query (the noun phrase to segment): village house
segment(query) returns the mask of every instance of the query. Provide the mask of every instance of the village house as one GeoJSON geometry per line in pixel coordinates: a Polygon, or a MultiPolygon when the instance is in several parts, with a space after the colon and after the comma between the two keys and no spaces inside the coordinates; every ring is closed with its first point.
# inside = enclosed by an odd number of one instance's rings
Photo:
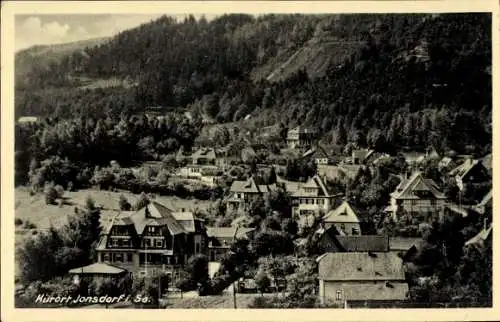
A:
{"type": "Polygon", "coordinates": [[[189,164],[185,166],[180,168],[179,168],[177,172],[177,176],[182,178],[199,180],[200,181],[211,186],[215,186],[219,177],[223,174],[219,167],[215,166],[205,165],[189,164]]]}
{"type": "Polygon", "coordinates": [[[17,122],[19,124],[33,124],[38,122],[39,118],[35,116],[23,116],[19,118],[17,122]]]}
{"type": "Polygon", "coordinates": [[[102,236],[96,248],[99,263],[105,263],[122,268],[135,273],[145,273],[154,270],[170,271],[175,273],[185,265],[190,256],[201,253],[206,253],[206,231],[203,221],[194,217],[191,212],[175,212],[154,201],[137,211],[122,212],[114,217],[102,236]]]}
{"type": "Polygon", "coordinates": [[[313,158],[316,164],[319,165],[328,165],[332,163],[332,159],[330,155],[328,154],[324,148],[318,145],[317,147],[310,149],[303,154],[301,158],[313,158]]]}
{"type": "Polygon", "coordinates": [[[450,176],[455,178],[458,187],[461,191],[465,190],[465,186],[468,184],[478,183],[486,181],[489,179],[488,171],[480,160],[468,159],[448,173],[450,176]]]}
{"type": "Polygon", "coordinates": [[[288,148],[293,149],[301,149],[305,150],[313,146],[317,138],[317,132],[311,129],[309,129],[299,126],[288,131],[287,136],[287,144],[288,148]]]}
{"type": "Polygon", "coordinates": [[[261,185],[257,184],[254,178],[250,177],[249,179],[241,181],[237,180],[233,181],[230,190],[229,196],[225,199],[227,206],[227,211],[230,212],[247,209],[251,202],[260,196],[263,197],[272,191],[276,190],[276,184],[268,185],[261,185]]]}
{"type": "Polygon", "coordinates": [[[354,165],[366,164],[367,159],[369,159],[374,152],[374,150],[368,149],[354,149],[351,154],[350,163],[354,165]]]}
{"type": "Polygon", "coordinates": [[[254,228],[240,227],[207,227],[208,245],[208,253],[209,261],[214,262],[219,262],[223,255],[227,254],[234,242],[241,239],[249,239],[252,233],[255,229],[254,228]]]}
{"type": "Polygon", "coordinates": [[[341,252],[337,253],[327,253],[322,255],[317,259],[318,265],[319,295],[321,303],[335,303],[346,307],[353,306],[358,306],[362,303],[366,303],[368,306],[372,303],[381,302],[387,303],[404,301],[408,299],[408,285],[405,280],[405,274],[402,259],[390,252],[341,252]]]}
{"type": "Polygon", "coordinates": [[[325,215],[322,219],[326,229],[330,228],[331,226],[335,226],[337,230],[341,232],[346,235],[361,235],[360,221],[356,213],[351,205],[347,201],[343,201],[338,207],[332,210],[325,215]]]}
{"type": "Polygon", "coordinates": [[[446,201],[446,197],[439,189],[436,183],[431,179],[424,178],[421,172],[417,171],[413,175],[406,179],[403,179],[397,187],[395,191],[391,193],[391,204],[384,210],[389,213],[390,213],[395,221],[399,220],[398,215],[403,211],[424,221],[436,215],[442,215],[446,201]]]}
{"type": "Polygon", "coordinates": [[[312,223],[312,217],[314,217],[321,213],[325,214],[331,209],[335,196],[331,194],[327,189],[322,178],[316,174],[304,183],[299,183],[285,182],[285,188],[290,194],[292,201],[292,215],[298,219],[301,225],[308,225],[312,223]]]}

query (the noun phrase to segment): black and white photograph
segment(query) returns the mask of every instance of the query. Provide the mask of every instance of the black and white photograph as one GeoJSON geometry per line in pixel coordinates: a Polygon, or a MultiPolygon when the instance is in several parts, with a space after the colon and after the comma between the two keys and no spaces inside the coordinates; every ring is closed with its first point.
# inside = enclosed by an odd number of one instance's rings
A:
{"type": "Polygon", "coordinates": [[[14,308],[91,309],[424,309],[493,308],[493,177],[492,166],[493,134],[493,12],[487,12],[307,13],[268,13],[264,6],[261,13],[223,11],[171,13],[167,10],[147,13],[26,13],[14,15],[13,136],[13,211],[7,219],[13,222],[14,308]]]}

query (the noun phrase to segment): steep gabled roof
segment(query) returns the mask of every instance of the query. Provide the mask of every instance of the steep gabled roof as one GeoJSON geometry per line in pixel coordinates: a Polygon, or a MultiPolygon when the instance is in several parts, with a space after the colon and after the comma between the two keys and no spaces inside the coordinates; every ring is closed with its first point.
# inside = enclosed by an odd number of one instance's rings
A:
{"type": "Polygon", "coordinates": [[[467,159],[460,165],[454,169],[449,172],[450,177],[451,176],[457,176],[461,178],[463,178],[475,167],[480,164],[479,160],[469,159],[467,159]]]}
{"type": "Polygon", "coordinates": [[[492,203],[492,189],[490,189],[490,190],[483,198],[480,203],[479,203],[475,206],[473,208],[475,211],[481,214],[484,214],[485,208],[487,206],[492,203]]]}
{"type": "Polygon", "coordinates": [[[483,229],[475,236],[465,242],[465,246],[481,243],[485,241],[485,240],[489,238],[492,231],[492,226],[488,227],[490,228],[483,229]]]}
{"type": "Polygon", "coordinates": [[[230,189],[231,192],[235,192],[254,193],[260,193],[259,187],[256,183],[253,177],[250,177],[249,179],[242,181],[237,180],[233,181],[233,182],[230,189]]]}
{"type": "Polygon", "coordinates": [[[395,254],[390,252],[367,253],[363,252],[341,252],[339,253],[327,253],[318,260],[318,278],[322,280],[331,281],[404,281],[405,277],[402,259],[395,254]]]}
{"type": "Polygon", "coordinates": [[[344,201],[342,204],[335,209],[327,213],[323,218],[323,222],[342,223],[359,223],[359,220],[354,210],[348,202],[344,201]]]}
{"type": "Polygon", "coordinates": [[[311,195],[304,190],[304,189],[309,188],[313,188],[318,189],[318,196],[329,197],[331,196],[326,187],[323,181],[320,176],[316,175],[311,178],[305,183],[298,183],[294,192],[293,190],[291,196],[294,197],[310,196],[311,195]]]}
{"type": "Polygon", "coordinates": [[[427,179],[422,176],[421,172],[415,172],[410,178],[402,180],[395,190],[391,195],[393,198],[400,199],[420,199],[419,194],[423,193],[427,193],[431,194],[434,198],[441,199],[446,199],[445,195],[440,191],[436,183],[431,179],[427,179]]]}
{"type": "Polygon", "coordinates": [[[374,153],[374,150],[368,149],[358,149],[352,151],[352,156],[358,159],[363,160],[364,160],[370,157],[370,155],[374,153]]]}

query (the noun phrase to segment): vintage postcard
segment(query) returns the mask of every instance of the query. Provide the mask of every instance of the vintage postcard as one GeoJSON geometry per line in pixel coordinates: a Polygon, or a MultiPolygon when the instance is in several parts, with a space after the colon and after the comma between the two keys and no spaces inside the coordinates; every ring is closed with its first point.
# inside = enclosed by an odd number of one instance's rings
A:
{"type": "Polygon", "coordinates": [[[75,321],[111,319],[128,320],[222,320],[226,321],[289,320],[325,321],[334,320],[493,320],[500,317],[494,284],[494,256],[493,203],[494,107],[498,100],[499,3],[494,1],[332,2],[241,1],[233,2],[16,2],[2,3],[2,321],[75,321]]]}

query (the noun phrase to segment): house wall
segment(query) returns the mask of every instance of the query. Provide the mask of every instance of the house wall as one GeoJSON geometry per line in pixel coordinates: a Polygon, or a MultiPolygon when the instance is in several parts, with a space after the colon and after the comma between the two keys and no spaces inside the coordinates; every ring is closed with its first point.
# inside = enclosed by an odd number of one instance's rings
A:
{"type": "MultiPolygon", "coordinates": [[[[415,215],[419,215],[428,216],[437,212],[442,212],[444,208],[445,203],[445,199],[401,199],[397,200],[393,198],[391,200],[391,205],[400,207],[405,211],[411,214],[415,215]]],[[[395,217],[395,220],[399,219],[395,217]]]]}
{"type": "Polygon", "coordinates": [[[331,208],[331,202],[330,198],[322,197],[317,197],[313,196],[307,196],[295,198],[294,202],[295,204],[292,210],[292,215],[297,216],[305,215],[305,214],[313,212],[313,213],[317,214],[321,211],[327,213],[331,208]]]}
{"type": "MultiPolygon", "coordinates": [[[[385,287],[386,280],[379,281],[375,281],[371,280],[367,281],[326,281],[320,280],[320,295],[322,303],[334,303],[343,304],[347,300],[366,300],[363,298],[358,298],[359,294],[363,294],[363,290],[366,289],[366,285],[379,285],[385,287]]],[[[394,284],[404,283],[404,281],[389,281],[394,284]]]]}
{"type": "Polygon", "coordinates": [[[329,162],[328,158],[316,158],[316,162],[317,164],[328,165],[329,163],[329,162]]]}

